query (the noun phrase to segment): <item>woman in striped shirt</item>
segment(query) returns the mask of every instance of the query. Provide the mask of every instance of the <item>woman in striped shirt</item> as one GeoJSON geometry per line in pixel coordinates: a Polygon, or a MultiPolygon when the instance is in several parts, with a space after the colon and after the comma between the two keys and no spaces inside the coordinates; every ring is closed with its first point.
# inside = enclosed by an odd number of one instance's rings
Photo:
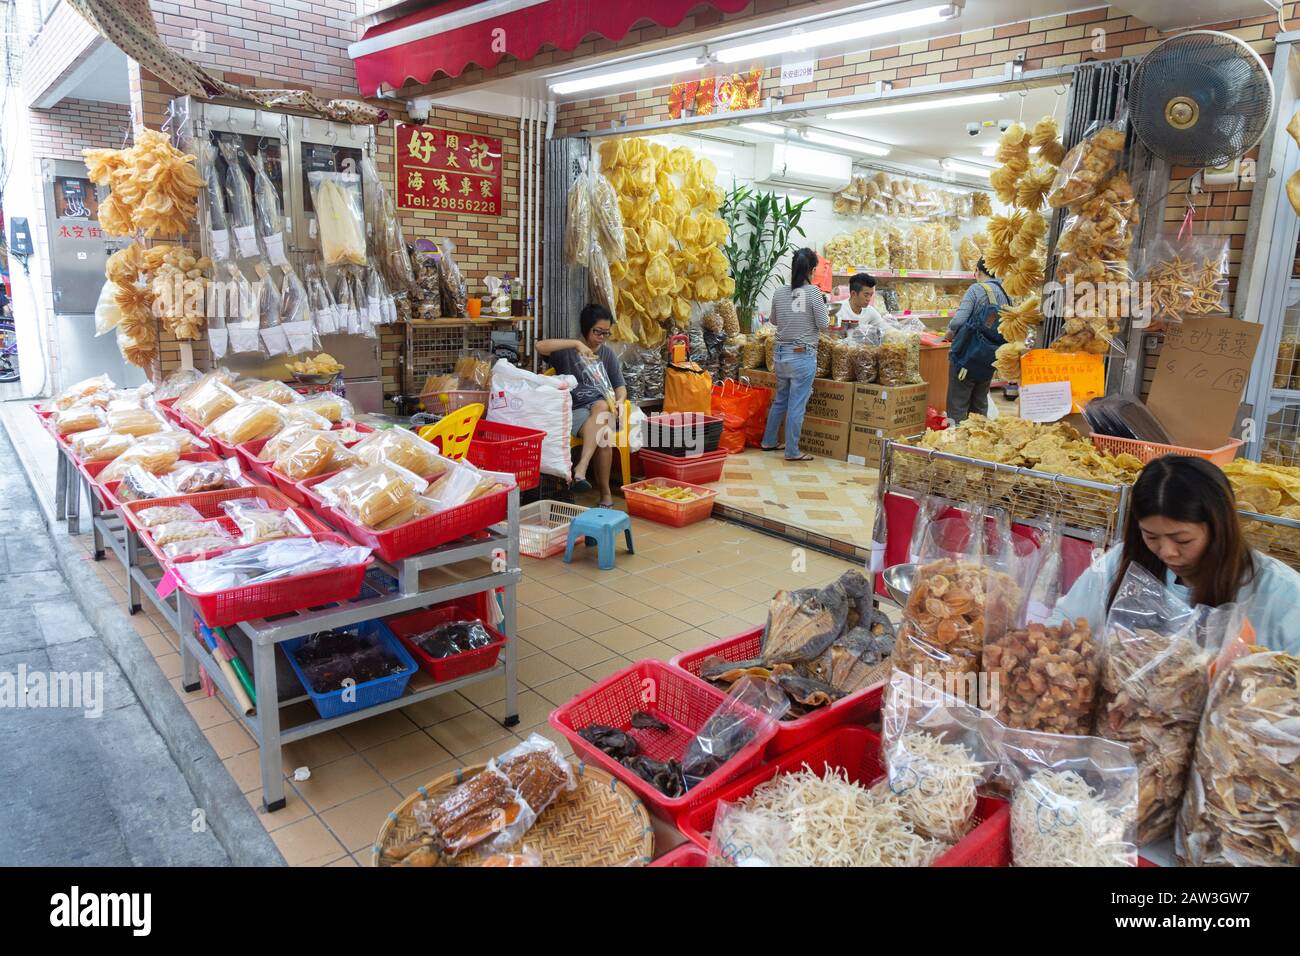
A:
{"type": "Polygon", "coordinates": [[[810,279],[819,259],[812,249],[802,248],[795,252],[792,261],[790,285],[778,288],[773,296],[769,321],[777,328],[774,372],[778,381],[777,393],[769,411],[762,446],[763,450],[776,450],[781,421],[785,419],[785,457],[787,461],[811,461],[813,456],[799,452],[799,439],[815,376],[819,333],[829,326],[829,318],[825,298],[819,289],[811,284],[810,279]]]}

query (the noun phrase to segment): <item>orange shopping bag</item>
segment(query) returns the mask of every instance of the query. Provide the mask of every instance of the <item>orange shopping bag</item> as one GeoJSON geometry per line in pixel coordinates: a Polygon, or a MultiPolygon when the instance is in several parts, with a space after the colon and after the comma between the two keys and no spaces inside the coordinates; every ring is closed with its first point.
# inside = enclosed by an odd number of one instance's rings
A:
{"type": "Polygon", "coordinates": [[[754,425],[755,418],[759,419],[757,438],[751,443],[756,445],[761,442],[762,430],[765,426],[769,392],[765,389],[751,387],[729,379],[718,385],[713,386],[710,410],[710,414],[723,419],[724,428],[719,447],[731,454],[742,453],[754,425]]]}
{"type": "Polygon", "coordinates": [[[679,364],[666,364],[664,374],[664,393],[663,414],[670,414],[676,412],[696,412],[708,414],[710,410],[712,380],[710,374],[702,369],[697,363],[688,362],[679,364]]]}

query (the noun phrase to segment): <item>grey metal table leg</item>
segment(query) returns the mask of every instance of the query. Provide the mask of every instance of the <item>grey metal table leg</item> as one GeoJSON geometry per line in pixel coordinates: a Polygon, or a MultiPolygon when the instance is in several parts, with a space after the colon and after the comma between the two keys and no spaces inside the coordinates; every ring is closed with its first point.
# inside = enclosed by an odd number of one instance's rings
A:
{"type": "Polygon", "coordinates": [[[188,692],[196,690],[201,686],[199,671],[199,664],[192,653],[188,644],[185,640],[184,623],[192,620],[192,612],[186,595],[178,590],[178,619],[176,628],[182,656],[182,687],[188,692]]]}
{"type": "Polygon", "coordinates": [[[70,535],[76,535],[80,533],[80,523],[79,525],[82,486],[82,477],[79,471],[69,463],[68,468],[67,530],[70,535]]]}
{"type": "Polygon", "coordinates": [[[67,475],[70,465],[62,447],[56,447],[56,454],[57,458],[56,467],[55,498],[55,514],[56,520],[64,520],[66,516],[67,500],[67,475]]]}
{"type": "Polygon", "coordinates": [[[103,510],[93,488],[88,487],[90,510],[91,525],[93,537],[93,558],[97,561],[103,560],[105,556],[105,544],[102,532],[98,522],[102,514],[103,510]]]}
{"type": "Polygon", "coordinates": [[[281,751],[279,701],[275,661],[275,645],[253,643],[254,669],[254,682],[258,706],[259,725],[261,729],[260,758],[263,793],[263,805],[268,812],[273,812],[284,808],[286,804],[281,751]]]}
{"type": "Polygon", "coordinates": [[[128,610],[130,614],[137,614],[141,609],[141,598],[140,587],[133,573],[139,562],[139,539],[128,523],[124,528],[127,557],[126,568],[126,577],[128,597],[128,610]]]}
{"type": "MultiPolygon", "coordinates": [[[[518,650],[517,618],[517,582],[507,585],[504,589],[503,624],[507,637],[505,671],[506,695],[505,727],[513,727],[519,724],[517,676],[518,650]]],[[[510,494],[508,509],[508,544],[506,554],[508,568],[513,571],[521,565],[518,547],[519,535],[519,491],[516,487],[510,494]]]]}

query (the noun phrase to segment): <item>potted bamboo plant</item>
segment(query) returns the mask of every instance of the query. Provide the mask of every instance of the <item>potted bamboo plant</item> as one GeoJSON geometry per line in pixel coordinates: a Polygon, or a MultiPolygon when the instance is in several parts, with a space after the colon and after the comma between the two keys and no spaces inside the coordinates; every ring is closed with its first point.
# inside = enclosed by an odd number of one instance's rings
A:
{"type": "Polygon", "coordinates": [[[734,185],[720,208],[720,215],[729,227],[729,237],[724,249],[735,284],[734,300],[742,330],[749,333],[759,300],[777,280],[775,269],[784,256],[796,247],[795,237],[803,238],[805,234],[799,223],[811,197],[795,202],[771,192],[757,192],[747,186],[734,185]]]}

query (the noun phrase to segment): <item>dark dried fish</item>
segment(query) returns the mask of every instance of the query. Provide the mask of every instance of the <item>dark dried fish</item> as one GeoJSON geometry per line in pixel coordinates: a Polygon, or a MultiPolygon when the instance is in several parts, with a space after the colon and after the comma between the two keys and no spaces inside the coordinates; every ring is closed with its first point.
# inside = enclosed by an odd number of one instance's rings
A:
{"type": "Polygon", "coordinates": [[[631,715],[630,722],[632,727],[638,729],[651,729],[667,733],[670,729],[669,725],[650,714],[639,710],[631,715]]]}
{"type": "Polygon", "coordinates": [[[639,753],[640,749],[635,739],[615,728],[604,725],[593,724],[578,730],[579,736],[615,759],[632,758],[639,753]]]}
{"type": "Polygon", "coordinates": [[[681,764],[674,760],[664,763],[643,755],[626,758],[620,762],[668,797],[673,799],[687,792],[681,764]]]}
{"type": "Polygon", "coordinates": [[[806,707],[817,707],[829,705],[844,695],[828,684],[791,674],[775,677],[777,684],[796,702],[806,707]]]}

